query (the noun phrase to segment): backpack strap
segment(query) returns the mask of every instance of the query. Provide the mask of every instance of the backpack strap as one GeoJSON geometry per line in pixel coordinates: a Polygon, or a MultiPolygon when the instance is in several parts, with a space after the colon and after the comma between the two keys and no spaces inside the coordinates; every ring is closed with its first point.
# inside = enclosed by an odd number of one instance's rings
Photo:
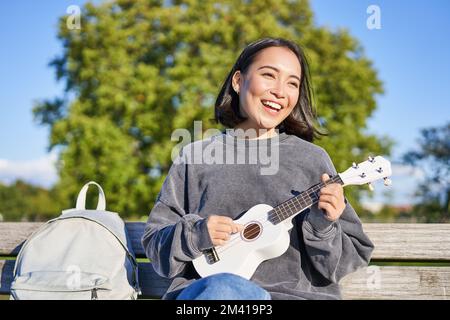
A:
{"type": "Polygon", "coordinates": [[[76,210],[85,210],[86,195],[89,185],[95,185],[99,188],[98,202],[96,210],[102,210],[104,211],[106,207],[106,204],[104,192],[101,186],[95,182],[94,181],[90,181],[84,185],[78,195],[76,205],[76,210]]]}

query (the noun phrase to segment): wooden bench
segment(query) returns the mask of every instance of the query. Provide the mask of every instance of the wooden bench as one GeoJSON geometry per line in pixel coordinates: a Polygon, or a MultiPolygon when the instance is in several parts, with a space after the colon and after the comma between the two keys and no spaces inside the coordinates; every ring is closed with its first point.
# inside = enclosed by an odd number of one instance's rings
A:
{"type": "MultiPolygon", "coordinates": [[[[447,299],[447,293],[450,294],[450,224],[388,224],[368,223],[363,226],[365,231],[374,243],[375,247],[370,266],[347,276],[341,281],[343,299],[447,299]],[[394,264],[402,263],[402,266],[394,264]]],[[[20,223],[0,223],[0,276],[1,280],[0,295],[9,295],[15,259],[25,239],[42,224],[34,223],[18,222],[20,223]]],[[[131,222],[126,224],[139,264],[139,276],[143,297],[159,298],[168,286],[169,280],[159,277],[154,271],[150,262],[144,260],[145,255],[140,242],[145,223],[131,222]]]]}

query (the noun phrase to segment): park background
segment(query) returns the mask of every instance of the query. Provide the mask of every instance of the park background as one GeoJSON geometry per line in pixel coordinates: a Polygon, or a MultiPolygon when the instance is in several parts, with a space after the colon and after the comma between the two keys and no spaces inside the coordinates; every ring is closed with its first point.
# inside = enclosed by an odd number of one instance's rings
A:
{"type": "Polygon", "coordinates": [[[169,139],[175,128],[193,129],[193,120],[203,120],[203,129],[222,127],[211,123],[214,100],[229,69],[245,45],[254,40],[265,36],[290,38],[303,46],[309,58],[320,123],[330,134],[316,142],[328,151],[339,171],[374,154],[383,154],[393,162],[393,187],[387,188],[376,182],[374,194],[361,187],[346,187],[346,194],[364,221],[449,222],[450,84],[449,2],[444,0],[422,1],[338,1],[324,0],[302,1],[153,1],[149,0],[85,1],[23,1],[0,3],[0,31],[2,43],[0,55],[0,221],[42,221],[58,215],[62,209],[73,208],[77,193],[83,184],[91,180],[99,182],[105,190],[109,210],[116,211],[128,220],[145,220],[152,207],[171,162],[171,151],[177,142],[169,139]],[[81,13],[79,22],[74,17],[78,7],[81,13]]]}

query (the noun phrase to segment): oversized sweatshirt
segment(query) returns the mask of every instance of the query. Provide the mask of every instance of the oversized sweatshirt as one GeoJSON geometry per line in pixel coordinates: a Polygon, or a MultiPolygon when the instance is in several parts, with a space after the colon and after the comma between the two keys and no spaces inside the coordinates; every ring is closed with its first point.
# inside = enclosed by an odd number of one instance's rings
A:
{"type": "MultiPolygon", "coordinates": [[[[172,165],[149,215],[142,240],[143,246],[157,273],[172,280],[164,299],[174,299],[181,290],[199,278],[191,261],[213,246],[206,225],[206,218],[210,215],[222,215],[236,219],[252,207],[262,203],[275,207],[321,181],[322,173],[332,176],[337,174],[332,161],[324,149],[297,137],[283,132],[274,137],[266,139],[242,139],[237,137],[231,129],[207,139],[196,141],[182,148],[172,165]]],[[[360,220],[347,200],[345,210],[337,221],[330,222],[316,204],[295,216],[292,221],[293,227],[290,231],[290,245],[282,255],[262,262],[250,280],[267,290],[273,299],[341,299],[339,281],[348,274],[368,264],[374,246],[363,230],[360,220]]]]}

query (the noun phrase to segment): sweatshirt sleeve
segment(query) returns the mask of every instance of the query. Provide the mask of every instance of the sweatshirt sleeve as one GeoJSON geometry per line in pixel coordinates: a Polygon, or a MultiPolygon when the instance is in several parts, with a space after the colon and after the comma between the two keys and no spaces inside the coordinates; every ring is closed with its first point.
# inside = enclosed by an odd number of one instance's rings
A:
{"type": "Polygon", "coordinates": [[[188,262],[201,255],[203,250],[213,247],[212,242],[207,231],[205,219],[195,214],[189,214],[188,210],[189,196],[187,177],[187,165],[181,153],[179,157],[174,161],[164,182],[155,204],[149,215],[142,239],[142,244],[147,256],[151,261],[156,272],[162,276],[171,278],[182,272],[188,262]]]}
{"type": "MultiPolygon", "coordinates": [[[[332,222],[327,219],[322,211],[315,204],[306,216],[302,225],[303,237],[307,254],[316,270],[333,283],[337,283],[346,275],[360,268],[368,265],[374,246],[363,230],[361,222],[352,206],[346,200],[346,206],[342,215],[337,221],[332,222]]],[[[324,150],[323,165],[318,169],[324,172],[319,172],[319,176],[327,172],[330,176],[338,174],[337,173],[328,154],[324,150]]]]}

